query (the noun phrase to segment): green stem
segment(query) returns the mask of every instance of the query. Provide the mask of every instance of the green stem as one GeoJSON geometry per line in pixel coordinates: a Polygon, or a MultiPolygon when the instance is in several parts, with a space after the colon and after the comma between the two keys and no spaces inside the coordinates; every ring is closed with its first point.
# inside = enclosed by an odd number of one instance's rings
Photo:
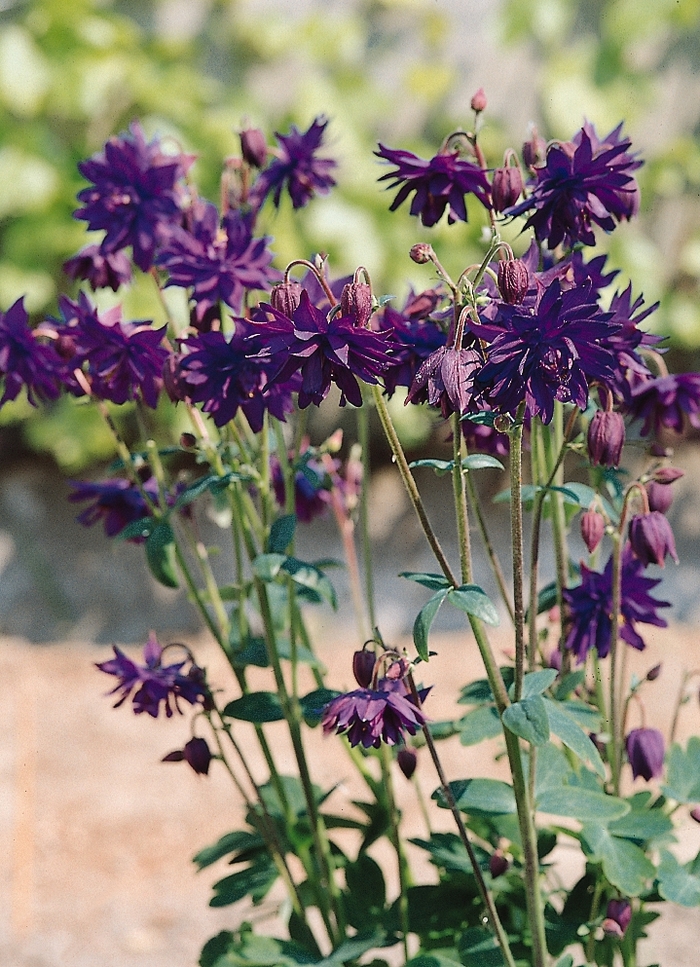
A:
{"type": "Polygon", "coordinates": [[[362,476],[360,499],[360,521],[362,556],[365,584],[365,595],[370,625],[373,629],[376,624],[376,608],[374,584],[372,550],[369,529],[369,491],[371,475],[370,458],[369,404],[366,399],[357,412],[358,439],[361,449],[361,455],[363,471],[362,476]]]}
{"type": "Polygon", "coordinates": [[[621,609],[621,561],[622,543],[619,533],[614,533],[613,538],[612,567],[612,610],[611,621],[609,698],[610,762],[612,773],[613,793],[619,795],[622,747],[620,731],[620,712],[618,698],[617,678],[619,631],[619,617],[621,609]]]}
{"type": "Polygon", "coordinates": [[[514,698],[516,702],[521,699],[525,662],[524,633],[524,602],[523,593],[524,569],[522,498],[522,441],[525,404],[520,405],[511,434],[510,451],[510,484],[511,536],[513,563],[514,617],[515,651],[515,665],[514,698]]]}
{"type": "Polygon", "coordinates": [[[396,854],[399,882],[399,913],[403,938],[404,955],[407,961],[409,957],[408,941],[409,925],[408,888],[411,884],[410,871],[400,831],[400,813],[396,806],[391,768],[391,754],[388,746],[382,744],[381,748],[382,790],[386,800],[388,813],[391,818],[389,829],[389,835],[396,854]]]}
{"type": "Polygon", "coordinates": [[[470,539],[465,483],[464,479],[465,473],[462,468],[462,459],[463,441],[459,413],[455,412],[452,416],[453,444],[452,478],[460,556],[461,577],[463,584],[470,584],[472,580],[472,569],[470,539]]]}
{"type": "Polygon", "coordinates": [[[469,503],[474,514],[482,541],[490,562],[493,573],[497,583],[502,600],[512,621],[514,621],[514,612],[504,573],[498,556],[491,541],[480,497],[470,471],[465,474],[465,481],[469,503]]]}

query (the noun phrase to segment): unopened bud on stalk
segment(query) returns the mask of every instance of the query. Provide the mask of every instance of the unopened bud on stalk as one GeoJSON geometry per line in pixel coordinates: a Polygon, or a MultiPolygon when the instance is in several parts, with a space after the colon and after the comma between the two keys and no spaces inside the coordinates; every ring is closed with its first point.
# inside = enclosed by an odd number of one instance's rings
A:
{"type": "Polygon", "coordinates": [[[589,552],[593,553],[600,543],[605,531],[605,521],[602,515],[596,510],[591,508],[582,515],[581,522],[581,532],[582,538],[589,552]]]}
{"type": "Polygon", "coordinates": [[[625,429],[623,417],[618,413],[598,410],[594,415],[589,424],[588,431],[588,453],[592,464],[610,467],[618,467],[625,440],[625,429]]]}
{"type": "Polygon", "coordinates": [[[489,870],[492,877],[496,878],[503,875],[508,869],[510,865],[508,860],[500,849],[496,849],[491,855],[489,861],[489,870]]]}
{"type": "Polygon", "coordinates": [[[417,753],[413,748],[403,747],[397,752],[397,762],[402,772],[407,779],[411,779],[416,769],[417,763],[417,753]]]}
{"type": "Polygon", "coordinates": [[[523,190],[522,174],[518,165],[506,165],[496,169],[494,173],[492,187],[492,206],[495,212],[499,213],[510,207],[515,205],[523,190]]]}
{"type": "Polygon", "coordinates": [[[673,500],[673,492],[670,485],[659,483],[654,480],[650,480],[644,485],[649,505],[650,511],[657,511],[664,514],[669,510],[673,500]]]}
{"type": "Polygon", "coordinates": [[[353,673],[358,685],[362,688],[367,688],[371,685],[376,660],[374,651],[362,649],[353,653],[353,673]]]}
{"type": "Polygon", "coordinates": [[[537,133],[537,129],[533,126],[531,130],[531,136],[529,140],[522,145],[522,155],[525,165],[530,168],[534,167],[544,161],[546,154],[546,141],[537,133]]]}
{"type": "Polygon", "coordinates": [[[623,937],[629,925],[632,915],[631,903],[627,899],[609,900],[606,912],[606,917],[602,924],[603,931],[608,935],[619,938],[623,937]]]}
{"type": "Polygon", "coordinates": [[[487,99],[483,87],[480,87],[472,97],[470,103],[471,109],[477,113],[483,112],[487,106],[487,99]]]}
{"type": "Polygon", "coordinates": [[[357,327],[365,328],[372,314],[373,309],[371,288],[369,284],[360,282],[353,282],[345,285],[341,295],[341,311],[343,316],[349,315],[354,317],[357,327]]]}
{"type": "Polygon", "coordinates": [[[655,681],[660,676],[662,668],[662,664],[658,663],[649,670],[646,675],[646,680],[650,682],[655,681]]]}
{"type": "Polygon", "coordinates": [[[245,161],[253,167],[261,168],[265,165],[267,158],[267,145],[265,137],[262,131],[256,128],[246,128],[240,132],[241,153],[245,161]]]}
{"type": "Polygon", "coordinates": [[[529,287],[529,274],[526,264],[520,259],[510,259],[499,262],[497,271],[498,285],[503,301],[510,305],[521,304],[527,294],[529,287]]]}
{"type": "Polygon", "coordinates": [[[184,449],[192,449],[196,446],[197,440],[194,434],[187,432],[183,432],[180,437],[180,446],[184,449]]]}
{"type": "Polygon", "coordinates": [[[302,287],[298,282],[290,280],[273,287],[270,294],[270,303],[273,308],[287,316],[290,317],[300,304],[302,287]]]}
{"type": "Polygon", "coordinates": [[[425,264],[431,261],[431,259],[433,252],[432,246],[428,243],[418,243],[413,245],[410,251],[410,257],[416,264],[425,264]]]}

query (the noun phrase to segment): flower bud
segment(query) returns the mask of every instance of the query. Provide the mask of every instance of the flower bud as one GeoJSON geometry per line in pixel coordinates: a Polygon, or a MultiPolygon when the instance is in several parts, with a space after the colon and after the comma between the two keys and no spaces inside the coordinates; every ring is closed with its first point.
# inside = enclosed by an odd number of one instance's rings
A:
{"type": "Polygon", "coordinates": [[[492,877],[496,878],[503,875],[508,869],[510,865],[508,860],[500,849],[496,849],[491,855],[489,861],[489,870],[492,877]]]}
{"type": "Polygon", "coordinates": [[[274,286],[271,291],[270,296],[270,303],[274,309],[291,318],[291,317],[300,304],[302,290],[302,286],[297,282],[291,280],[274,286]]]}
{"type": "Polygon", "coordinates": [[[257,168],[261,168],[265,165],[267,158],[267,145],[265,137],[262,131],[256,128],[246,128],[240,132],[240,136],[241,151],[243,158],[250,166],[257,168]]]}
{"type": "Polygon", "coordinates": [[[629,541],[635,555],[647,566],[652,562],[664,568],[666,554],[670,555],[678,564],[678,559],[673,532],[669,523],[665,516],[660,511],[652,511],[647,514],[640,514],[633,517],[629,526],[629,541]]]}
{"type": "Polygon", "coordinates": [[[186,761],[197,774],[203,775],[207,775],[212,757],[211,752],[205,739],[195,737],[188,741],[182,750],[177,750],[166,755],[162,761],[165,762],[186,761]]]}
{"type": "Polygon", "coordinates": [[[598,410],[594,415],[589,424],[588,431],[588,453],[592,464],[610,467],[618,467],[625,440],[625,429],[623,417],[618,413],[598,410]]]}
{"type": "Polygon", "coordinates": [[[657,511],[664,514],[668,511],[673,501],[673,493],[670,485],[659,483],[652,480],[645,483],[645,489],[649,505],[650,511],[657,511]]]}
{"type": "Polygon", "coordinates": [[[631,903],[626,899],[613,899],[608,902],[606,913],[606,917],[602,925],[603,929],[606,934],[620,938],[623,937],[631,920],[632,914],[631,903]]]}
{"type": "Polygon", "coordinates": [[[657,468],[653,475],[653,480],[662,485],[667,485],[672,483],[684,476],[684,471],[674,467],[668,466],[657,468]]]}
{"type": "Polygon", "coordinates": [[[376,661],[374,651],[362,649],[353,653],[353,673],[358,685],[362,688],[368,688],[372,682],[372,678],[376,661]]]}
{"type": "Polygon", "coordinates": [[[487,106],[487,99],[484,91],[481,86],[472,97],[470,103],[471,109],[477,113],[483,112],[487,106]]]}
{"type": "Polygon", "coordinates": [[[700,823],[700,806],[695,806],[690,812],[690,816],[695,822],[700,823]]]}
{"type": "Polygon", "coordinates": [[[516,165],[497,168],[494,172],[492,186],[492,206],[494,211],[499,213],[515,205],[523,190],[523,182],[520,168],[516,165]]]}
{"type": "Polygon", "coordinates": [[[658,663],[649,670],[645,676],[647,681],[652,682],[656,680],[660,676],[662,668],[662,664],[658,663]]]}
{"type": "Polygon", "coordinates": [[[353,317],[358,327],[365,328],[372,314],[373,309],[371,288],[368,283],[352,282],[344,286],[341,296],[341,311],[343,316],[349,315],[353,317]]]}
{"type": "Polygon", "coordinates": [[[581,535],[589,553],[593,553],[602,539],[605,529],[605,521],[602,515],[593,509],[589,509],[582,515],[581,522],[581,535]]]}
{"type": "Polygon", "coordinates": [[[425,264],[431,261],[431,257],[433,252],[432,246],[428,243],[418,243],[413,245],[410,251],[410,258],[417,264],[425,264]]]}
{"type": "Polygon", "coordinates": [[[641,777],[647,781],[662,774],[664,762],[664,741],[661,732],[652,728],[639,728],[631,730],[626,739],[626,748],[628,760],[632,768],[633,778],[641,777]]]}
{"type": "Polygon", "coordinates": [[[498,262],[498,286],[504,302],[510,305],[521,304],[528,292],[530,279],[526,264],[520,259],[510,259],[498,262]]]}
{"type": "Polygon", "coordinates": [[[397,762],[402,772],[407,779],[411,779],[415,771],[417,764],[417,754],[415,749],[405,746],[397,752],[397,762]]]}
{"type": "Polygon", "coordinates": [[[531,132],[531,136],[529,140],[522,145],[522,155],[524,163],[527,167],[532,168],[544,161],[546,154],[546,141],[538,135],[537,130],[533,125],[531,132]]]}
{"type": "Polygon", "coordinates": [[[196,446],[197,440],[194,434],[187,432],[183,432],[180,437],[180,446],[184,449],[188,450],[192,449],[196,446]]]}

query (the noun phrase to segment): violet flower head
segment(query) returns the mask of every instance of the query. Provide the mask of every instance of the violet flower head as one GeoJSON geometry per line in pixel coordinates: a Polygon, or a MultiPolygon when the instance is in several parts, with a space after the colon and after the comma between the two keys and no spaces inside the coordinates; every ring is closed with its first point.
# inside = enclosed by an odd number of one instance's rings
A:
{"type": "Polygon", "coordinates": [[[336,167],[335,159],[318,157],[317,153],[321,147],[328,121],[319,115],[305,132],[300,132],[296,126],[292,125],[287,135],[275,134],[278,142],[277,156],[259,175],[252,187],[251,198],[254,208],[259,208],[267,196],[271,194],[274,206],[279,208],[282,191],[287,189],[295,209],[303,207],[317,194],[326,194],[336,183],[330,172],[336,167]]]}
{"type": "Polygon", "coordinates": [[[182,156],[169,156],[163,153],[158,139],[147,142],[140,124],[134,122],[127,133],[110,138],[103,151],[78,165],[79,172],[93,184],[79,192],[77,199],[85,205],[74,212],[74,218],[87,221],[89,230],[106,232],[100,247],[103,253],[115,253],[131,245],[135,263],[145,272],[152,266],[156,247],[164,231],[178,222],[181,214],[176,186],[186,167],[182,156]]]}
{"type": "Polygon", "coordinates": [[[414,192],[409,214],[417,216],[426,227],[434,226],[447,210],[449,223],[468,220],[465,196],[472,193],[486,209],[490,209],[490,187],[485,174],[480,167],[472,162],[460,158],[457,150],[445,149],[428,161],[402,149],[390,149],[380,144],[376,156],[396,166],[394,170],[380,177],[378,181],[393,180],[387,189],[400,188],[389,210],[394,211],[414,192]]]}
{"type": "Polygon", "coordinates": [[[587,122],[572,141],[549,145],[544,166],[535,168],[536,183],[528,198],[505,212],[512,217],[530,212],[526,227],[533,227],[537,239],[553,250],[562,242],[570,248],[579,243],[595,245],[593,226],[598,226],[610,233],[620,221],[629,219],[638,212],[640,190],[632,173],[643,164],[630,152],[631,142],[626,138],[621,138],[621,124],[604,138],[599,139],[593,126],[587,122]]]}
{"type": "Polygon", "coordinates": [[[162,707],[168,718],[173,715],[174,710],[181,712],[178,702],[179,698],[194,706],[198,702],[206,703],[209,697],[209,691],[203,678],[202,670],[193,664],[190,658],[165,666],[162,661],[164,650],[157,641],[155,634],[151,633],[143,651],[144,665],[138,665],[116,646],[114,646],[114,658],[95,665],[98,669],[117,678],[118,682],[110,694],[118,693],[119,697],[114,707],[120,707],[131,695],[134,713],[139,714],[145,712],[156,719],[162,707]],[[191,665],[186,673],[182,671],[187,664],[191,665]]]}
{"type": "Polygon", "coordinates": [[[655,510],[651,512],[637,515],[632,518],[629,525],[629,540],[632,550],[645,567],[652,563],[665,567],[665,555],[670,555],[677,564],[678,560],[673,532],[667,519],[661,511],[655,510]]]}
{"type": "Polygon", "coordinates": [[[335,315],[330,319],[311,303],[308,294],[304,289],[299,305],[290,318],[270,307],[261,309],[256,318],[256,334],[252,342],[260,347],[260,359],[268,360],[273,368],[273,383],[285,382],[297,373],[301,373],[301,385],[298,395],[299,407],[303,409],[312,404],[319,405],[329,392],[331,383],[335,383],[341,391],[340,405],[344,406],[347,401],[356,406],[362,406],[362,397],[358,380],[375,385],[392,359],[388,354],[389,344],[385,333],[378,333],[356,326],[354,317],[335,315]]]}
{"type": "Polygon", "coordinates": [[[178,385],[193,403],[203,403],[203,412],[210,413],[216,426],[223,426],[231,420],[239,409],[243,411],[253,431],[257,433],[262,431],[264,413],[268,411],[279,420],[283,420],[292,407],[291,392],[285,385],[269,385],[270,363],[256,355],[248,339],[251,329],[243,320],[237,320],[235,333],[228,339],[219,331],[201,333],[182,341],[181,348],[185,350],[179,361],[178,385]]]}
{"type": "Polygon", "coordinates": [[[182,750],[177,750],[166,755],[161,761],[165,762],[186,761],[197,775],[208,775],[210,764],[212,759],[212,755],[207,742],[204,738],[198,737],[192,737],[185,745],[182,750]]]}
{"type": "Polygon", "coordinates": [[[279,273],[271,267],[272,254],[268,248],[269,238],[253,238],[250,219],[243,216],[237,211],[229,211],[223,218],[220,227],[217,208],[208,202],[199,206],[190,231],[180,228],[174,229],[158,253],[156,260],[158,266],[166,270],[169,276],[166,286],[191,288],[198,318],[222,301],[236,312],[240,312],[245,291],[269,289],[271,283],[279,278],[279,273]]]}
{"type": "MultiPolygon", "coordinates": [[[[581,563],[581,583],[574,588],[564,589],[563,595],[570,621],[565,647],[574,653],[581,664],[589,651],[595,647],[599,657],[604,658],[608,655],[611,643],[613,598],[612,591],[612,556],[602,573],[592,570],[581,563]]],[[[667,622],[658,613],[658,609],[670,606],[669,602],[660,601],[649,594],[661,581],[643,576],[644,566],[627,544],[622,554],[621,575],[621,623],[619,631],[620,638],[636,650],[644,650],[645,644],[636,627],[636,623],[644,623],[659,627],[667,627],[667,622]]]]}
{"type": "Polygon", "coordinates": [[[632,769],[633,778],[641,777],[647,781],[660,776],[663,772],[665,749],[663,735],[655,728],[638,728],[630,731],[626,738],[626,748],[628,759],[632,769]]]}
{"type": "Polygon", "coordinates": [[[406,734],[414,735],[425,723],[426,719],[422,711],[407,697],[405,686],[401,680],[390,680],[386,678],[380,680],[375,689],[363,688],[336,697],[325,708],[322,719],[324,733],[346,734],[351,746],[361,745],[365,748],[379,748],[382,742],[388,745],[404,744],[406,734]]]}
{"type": "MultiPolygon", "coordinates": [[[[491,335],[497,332],[487,351],[487,362],[475,379],[487,402],[494,409],[514,415],[522,401],[526,402],[528,416],[539,415],[544,423],[549,423],[553,415],[555,401],[570,402],[585,410],[588,399],[588,380],[597,380],[605,385],[613,380],[615,359],[607,341],[617,328],[609,322],[610,314],[600,310],[593,296],[590,284],[563,290],[556,278],[545,290],[536,308],[500,303],[493,326],[483,327],[491,335]]],[[[480,327],[471,326],[479,336],[480,327]]]]}
{"type": "MultiPolygon", "coordinates": [[[[113,537],[122,532],[127,525],[151,515],[151,510],[142,492],[130,481],[121,477],[103,481],[70,481],[74,491],[68,497],[69,501],[75,503],[92,502],[75,518],[79,523],[88,527],[102,521],[106,537],[113,537]]],[[[158,487],[156,479],[152,477],[143,483],[143,491],[156,503],[158,498],[158,487]]],[[[141,542],[141,538],[135,537],[132,541],[141,542]]]]}
{"type": "Polygon", "coordinates": [[[398,386],[410,387],[418,369],[429,356],[445,344],[446,337],[440,326],[426,317],[437,301],[434,290],[430,290],[424,294],[428,308],[426,312],[415,316],[411,312],[411,306],[421,300],[421,295],[413,297],[401,312],[389,305],[385,305],[378,324],[387,331],[387,336],[392,352],[392,360],[383,377],[386,394],[391,397],[398,386]]]}
{"type": "Polygon", "coordinates": [[[663,427],[672,429],[679,434],[683,432],[685,415],[693,427],[700,428],[700,373],[667,374],[640,382],[633,388],[630,409],[631,416],[635,419],[644,420],[641,433],[645,436],[651,432],[658,436],[663,427]]]}
{"type": "Polygon", "coordinates": [[[0,405],[17,397],[22,388],[26,386],[27,398],[32,405],[37,406],[37,400],[56,399],[59,394],[63,364],[52,344],[44,344],[37,336],[37,331],[30,329],[27,312],[21,297],[5,312],[0,312],[0,375],[5,385],[0,405]]]}
{"type": "Polygon", "coordinates": [[[89,245],[72,258],[63,263],[63,270],[70,279],[87,281],[93,291],[105,288],[111,288],[115,293],[121,285],[129,283],[132,277],[131,266],[129,260],[123,251],[111,252],[103,252],[99,245],[89,245]]]}
{"type": "Polygon", "coordinates": [[[621,414],[613,411],[597,410],[589,423],[587,435],[587,447],[590,460],[593,465],[599,465],[607,467],[618,467],[625,441],[625,429],[624,420],[621,414]]]}
{"type": "Polygon", "coordinates": [[[465,413],[471,401],[475,374],[481,366],[481,358],[476,350],[471,348],[457,349],[453,347],[441,346],[428,357],[417,370],[404,404],[425,402],[433,406],[440,405],[442,415],[446,420],[452,412],[465,413]]]}

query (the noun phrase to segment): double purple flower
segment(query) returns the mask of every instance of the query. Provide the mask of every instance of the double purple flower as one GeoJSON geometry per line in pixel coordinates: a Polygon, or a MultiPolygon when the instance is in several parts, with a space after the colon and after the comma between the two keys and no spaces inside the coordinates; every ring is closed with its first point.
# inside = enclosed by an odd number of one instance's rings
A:
{"type": "Polygon", "coordinates": [[[275,133],[278,143],[277,156],[258,176],[251,189],[251,202],[254,208],[259,208],[267,197],[271,195],[274,206],[279,207],[282,191],[286,188],[295,209],[303,207],[317,194],[326,194],[336,183],[330,172],[336,167],[335,159],[318,157],[317,152],[321,148],[328,120],[319,115],[304,133],[293,125],[287,135],[275,133]]]}

